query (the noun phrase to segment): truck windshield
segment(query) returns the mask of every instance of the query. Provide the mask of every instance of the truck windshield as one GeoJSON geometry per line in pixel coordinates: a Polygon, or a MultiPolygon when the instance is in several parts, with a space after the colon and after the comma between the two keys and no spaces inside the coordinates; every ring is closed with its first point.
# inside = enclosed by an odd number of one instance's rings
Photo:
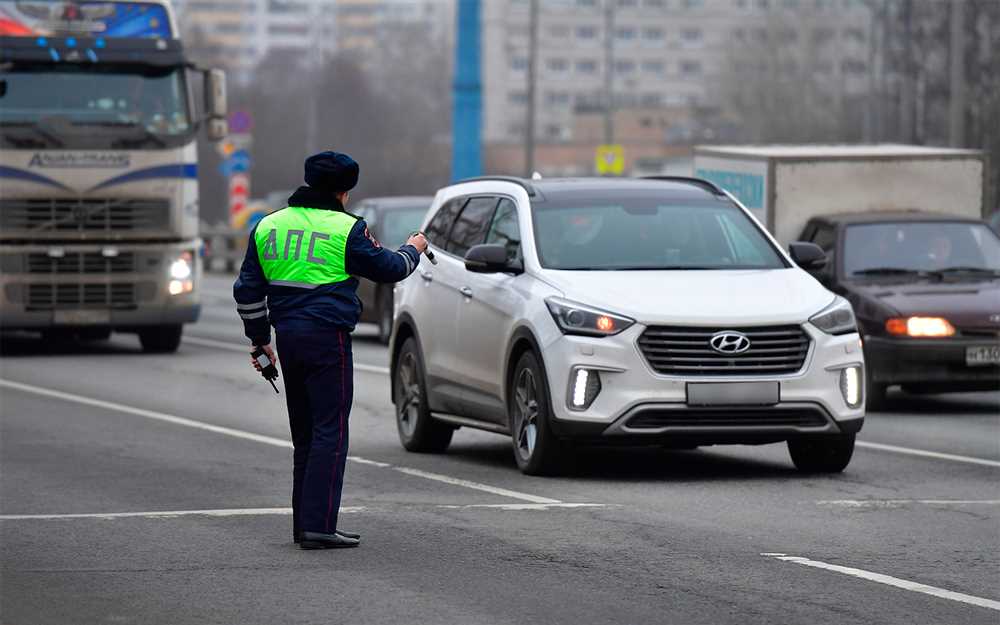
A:
{"type": "Polygon", "coordinates": [[[158,68],[129,66],[111,67],[60,64],[52,65],[18,66],[0,72],[4,87],[0,92],[0,130],[5,147],[23,148],[134,149],[171,147],[190,141],[193,129],[188,104],[184,71],[179,68],[158,68]]]}
{"type": "Polygon", "coordinates": [[[844,272],[848,277],[917,274],[927,272],[970,273],[1000,273],[1000,239],[984,224],[965,222],[900,222],[849,225],[845,232],[843,258],[844,272]]]}
{"type": "Polygon", "coordinates": [[[533,204],[536,246],[541,263],[545,268],[572,270],[677,270],[774,269],[787,267],[779,253],[744,213],[732,203],[716,201],[676,203],[654,196],[631,195],[628,197],[594,197],[587,200],[560,201],[557,197],[533,204]]]}

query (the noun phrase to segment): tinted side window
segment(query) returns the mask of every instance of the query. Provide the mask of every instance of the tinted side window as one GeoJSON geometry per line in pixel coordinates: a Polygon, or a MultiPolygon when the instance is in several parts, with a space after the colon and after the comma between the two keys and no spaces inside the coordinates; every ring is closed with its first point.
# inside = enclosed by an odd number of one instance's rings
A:
{"type": "Polygon", "coordinates": [[[472,246],[483,243],[497,204],[497,197],[477,197],[470,199],[456,221],[450,235],[446,250],[462,258],[472,246]]]}
{"type": "Polygon", "coordinates": [[[500,200],[492,223],[489,229],[485,243],[490,244],[497,244],[504,245],[507,249],[508,260],[512,263],[521,263],[521,239],[519,231],[518,216],[516,206],[512,200],[504,198],[500,200]]]}
{"type": "Polygon", "coordinates": [[[467,198],[455,198],[443,204],[428,225],[425,234],[429,242],[439,248],[445,249],[449,233],[456,218],[467,198]]]}

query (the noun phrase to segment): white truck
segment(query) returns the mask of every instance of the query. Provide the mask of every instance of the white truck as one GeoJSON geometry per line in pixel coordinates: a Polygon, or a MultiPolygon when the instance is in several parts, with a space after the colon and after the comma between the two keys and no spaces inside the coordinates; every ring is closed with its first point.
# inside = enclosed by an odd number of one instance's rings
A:
{"type": "Polygon", "coordinates": [[[202,127],[213,141],[226,136],[225,81],[222,71],[197,69],[184,55],[171,6],[166,0],[132,1],[0,0],[0,327],[95,339],[109,336],[112,330],[137,333],[145,351],[172,352],[179,346],[183,324],[195,321],[200,312],[199,213],[196,137],[202,127]],[[200,76],[205,96],[203,115],[196,112],[193,83],[200,76]]]}
{"type": "Polygon", "coordinates": [[[838,213],[889,210],[923,210],[979,218],[986,216],[988,203],[984,193],[987,170],[985,154],[981,151],[884,144],[880,145],[823,145],[699,146],[695,148],[694,175],[712,181],[738,198],[775,237],[783,246],[795,240],[811,217],[838,213]]]}

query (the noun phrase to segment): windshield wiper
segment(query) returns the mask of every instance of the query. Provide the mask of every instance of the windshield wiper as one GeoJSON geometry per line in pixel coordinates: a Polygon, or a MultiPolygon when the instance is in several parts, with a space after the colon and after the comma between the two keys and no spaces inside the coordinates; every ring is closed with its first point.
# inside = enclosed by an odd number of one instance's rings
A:
{"type": "Polygon", "coordinates": [[[964,266],[953,266],[936,270],[937,273],[945,274],[948,273],[964,273],[985,274],[993,276],[1000,276],[1000,271],[984,267],[964,266]]]}
{"type": "Polygon", "coordinates": [[[877,267],[853,271],[852,275],[872,276],[883,275],[915,275],[920,276],[929,275],[933,272],[928,272],[919,270],[896,267],[877,267]]]}
{"type": "Polygon", "coordinates": [[[23,128],[34,132],[43,138],[49,143],[53,144],[57,147],[65,147],[63,140],[56,135],[42,127],[39,123],[32,121],[0,121],[0,127],[11,128],[23,128]]]}

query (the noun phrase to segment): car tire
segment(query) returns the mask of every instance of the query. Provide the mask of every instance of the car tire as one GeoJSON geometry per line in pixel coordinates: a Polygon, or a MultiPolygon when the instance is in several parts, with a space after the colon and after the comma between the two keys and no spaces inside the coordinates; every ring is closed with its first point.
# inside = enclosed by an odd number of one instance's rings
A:
{"type": "Polygon", "coordinates": [[[393,294],[391,289],[386,288],[381,290],[378,299],[378,317],[376,321],[378,328],[378,341],[384,345],[388,345],[391,335],[393,323],[393,294]]]}
{"type": "Polygon", "coordinates": [[[144,351],[148,353],[171,353],[176,352],[180,345],[183,329],[181,324],[171,325],[155,326],[150,328],[146,328],[139,331],[139,337],[140,343],[144,351]]]}
{"type": "Polygon", "coordinates": [[[395,367],[394,396],[397,430],[401,444],[408,451],[422,453],[441,453],[447,450],[455,430],[452,426],[436,420],[431,415],[427,402],[425,375],[422,358],[414,338],[410,337],[404,343],[398,354],[395,367]]]}
{"type": "Polygon", "coordinates": [[[795,466],[800,472],[809,473],[837,473],[842,471],[848,466],[853,454],[855,443],[855,434],[843,434],[834,436],[808,437],[797,438],[788,440],[787,444],[791,458],[795,466]]]}
{"type": "Polygon", "coordinates": [[[508,413],[513,451],[518,468],[526,475],[555,475],[562,469],[567,453],[566,444],[557,437],[551,427],[551,406],[546,376],[538,358],[531,350],[522,354],[515,365],[508,391],[508,413]]]}

